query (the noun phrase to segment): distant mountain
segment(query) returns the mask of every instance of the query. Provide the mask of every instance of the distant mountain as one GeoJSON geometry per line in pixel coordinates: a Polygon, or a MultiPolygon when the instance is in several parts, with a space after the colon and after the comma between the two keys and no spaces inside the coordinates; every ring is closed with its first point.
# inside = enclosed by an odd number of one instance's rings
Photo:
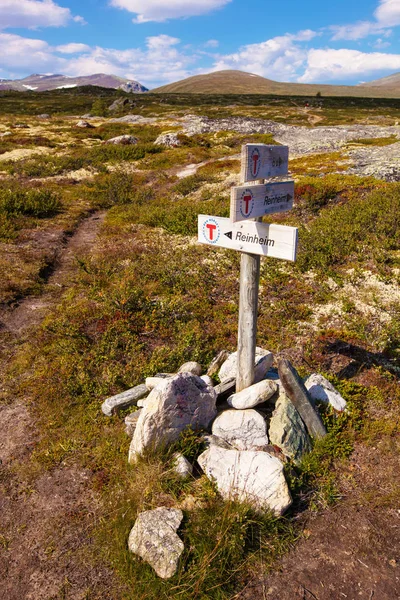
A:
{"type": "Polygon", "coordinates": [[[183,80],[151,90],[152,93],[178,93],[185,94],[189,93],[200,94],[259,94],[315,96],[319,94],[323,96],[385,97],[400,97],[400,89],[381,87],[369,87],[370,83],[363,86],[344,86],[320,84],[307,84],[278,82],[253,74],[235,70],[224,70],[202,75],[193,76],[183,80]]]}
{"type": "Polygon", "coordinates": [[[359,87],[382,87],[386,88],[395,89],[396,88],[400,90],[400,73],[396,73],[389,76],[361,84],[359,87]]]}
{"type": "Polygon", "coordinates": [[[149,90],[137,82],[128,80],[117,76],[104,74],[99,73],[87,76],[75,77],[70,77],[60,74],[47,75],[37,74],[33,74],[25,78],[18,80],[10,80],[0,79],[0,90],[33,91],[43,91],[73,88],[90,85],[116,89],[122,89],[125,91],[136,93],[142,93],[149,90]]]}

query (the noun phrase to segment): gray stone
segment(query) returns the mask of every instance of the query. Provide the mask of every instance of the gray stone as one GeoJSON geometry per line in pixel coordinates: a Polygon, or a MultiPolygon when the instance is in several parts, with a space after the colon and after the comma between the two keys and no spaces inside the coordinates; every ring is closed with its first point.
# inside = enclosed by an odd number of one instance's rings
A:
{"type": "Polygon", "coordinates": [[[146,448],[156,448],[170,443],[178,439],[181,432],[189,426],[195,430],[202,429],[207,429],[216,415],[216,394],[214,388],[208,386],[197,376],[187,373],[182,373],[164,381],[151,391],[143,411],[140,416],[131,444],[129,454],[129,461],[134,462],[137,456],[143,453],[146,448]]]}
{"type": "Polygon", "coordinates": [[[37,117],[37,118],[42,119],[49,119],[50,117],[50,115],[46,113],[42,113],[44,114],[39,114],[37,117]]]}
{"type": "Polygon", "coordinates": [[[227,402],[230,407],[237,409],[245,409],[254,407],[269,400],[278,390],[277,384],[269,380],[262,380],[262,381],[228,397],[227,402]]]}
{"type": "Polygon", "coordinates": [[[103,403],[101,409],[106,416],[111,416],[117,412],[138,404],[136,403],[150,392],[144,384],[141,384],[124,392],[106,399],[103,403]]]}
{"type": "Polygon", "coordinates": [[[126,416],[124,420],[125,424],[125,430],[127,434],[130,438],[132,438],[137,425],[137,422],[139,418],[141,411],[141,409],[140,409],[126,416]]]}
{"type": "Polygon", "coordinates": [[[160,373],[155,376],[146,378],[145,383],[145,384],[148,389],[148,390],[152,390],[160,384],[164,383],[166,379],[168,379],[174,376],[176,374],[172,374],[160,373]]]}
{"type": "Polygon", "coordinates": [[[180,509],[161,507],[154,510],[150,510],[139,514],[129,536],[128,543],[129,550],[140,557],[151,565],[159,577],[167,579],[173,576],[176,572],[178,568],[179,559],[184,549],[184,544],[176,533],[183,519],[183,514],[180,509]]]}
{"type": "Polygon", "coordinates": [[[321,438],[326,435],[326,430],[320,417],[314,408],[313,403],[303,382],[289,360],[283,359],[279,362],[278,369],[278,373],[286,394],[298,411],[307,428],[308,432],[312,437],[321,438]]]}
{"type": "Polygon", "coordinates": [[[180,453],[175,453],[173,457],[174,461],[174,465],[173,467],[174,471],[180,478],[184,479],[192,475],[193,471],[193,467],[189,461],[180,453]]]}
{"type": "Polygon", "coordinates": [[[157,138],[154,143],[158,145],[162,145],[168,147],[180,147],[182,144],[179,138],[179,134],[175,132],[167,132],[160,134],[157,138]]]}
{"type": "Polygon", "coordinates": [[[76,124],[76,127],[83,128],[93,128],[94,126],[87,122],[88,121],[83,120],[79,120],[76,124]]]}
{"type": "Polygon", "coordinates": [[[5,132],[1,133],[0,132],[0,137],[3,137],[1,138],[6,137],[12,135],[12,132],[8,131],[5,132]]]}
{"type": "MultiPolygon", "coordinates": [[[[254,384],[262,380],[270,369],[273,362],[273,353],[258,347],[256,348],[255,367],[255,379],[254,384]]],[[[221,382],[231,378],[236,378],[237,374],[237,352],[233,352],[222,365],[219,372],[219,377],[221,382]]]]}
{"type": "Polygon", "coordinates": [[[346,401],[335,388],[326,378],[319,374],[314,373],[307,378],[304,383],[307,390],[311,398],[315,401],[321,401],[326,404],[330,404],[336,411],[341,412],[345,410],[347,405],[346,401]]]}
{"type": "Polygon", "coordinates": [[[202,372],[202,366],[198,363],[194,361],[190,361],[192,362],[187,362],[185,363],[179,368],[178,373],[190,373],[194,375],[201,376],[202,372]]]}
{"type": "Polygon", "coordinates": [[[216,385],[215,388],[218,400],[219,398],[232,394],[235,391],[236,387],[236,378],[230,378],[226,380],[225,380],[221,383],[216,385]]]}
{"type": "Polygon", "coordinates": [[[250,409],[248,410],[228,410],[221,413],[215,420],[212,427],[212,434],[224,440],[238,450],[252,450],[265,448],[268,444],[267,427],[265,419],[255,410],[250,409]]]}
{"type": "Polygon", "coordinates": [[[223,350],[218,353],[218,354],[211,362],[208,368],[207,373],[208,376],[213,377],[218,374],[218,372],[221,366],[228,358],[230,354],[227,350],[223,350]]]}
{"type": "Polygon", "coordinates": [[[208,385],[213,387],[214,385],[214,383],[212,379],[207,375],[202,375],[200,378],[208,385]]]}
{"type": "Polygon", "coordinates": [[[263,451],[239,451],[232,449],[225,449],[213,443],[209,448],[199,456],[198,461],[201,467],[208,477],[216,483],[219,493],[226,499],[232,499],[248,503],[258,510],[264,510],[269,509],[279,515],[283,513],[290,505],[292,501],[289,489],[284,476],[282,463],[276,458],[263,451]]]}
{"type": "Polygon", "coordinates": [[[138,139],[131,135],[127,134],[118,136],[115,137],[110,139],[105,142],[106,144],[121,145],[135,145],[138,143],[138,139]]]}
{"type": "Polygon", "coordinates": [[[147,395],[147,398],[144,398],[138,401],[137,403],[137,407],[139,408],[143,408],[146,404],[148,397],[147,395]]]}
{"type": "Polygon", "coordinates": [[[270,443],[281,449],[283,454],[298,464],[303,456],[312,450],[311,442],[303,422],[298,412],[292,403],[287,397],[283,392],[278,399],[270,423],[269,433],[270,443]]]}

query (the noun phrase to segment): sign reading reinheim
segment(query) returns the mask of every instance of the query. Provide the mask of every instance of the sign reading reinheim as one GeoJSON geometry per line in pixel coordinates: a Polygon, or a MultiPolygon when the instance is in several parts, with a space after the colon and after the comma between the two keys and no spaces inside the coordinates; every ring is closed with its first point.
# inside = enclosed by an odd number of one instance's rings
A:
{"type": "Polygon", "coordinates": [[[231,189],[231,194],[230,217],[232,222],[236,222],[259,217],[269,214],[287,211],[293,208],[294,188],[294,182],[291,181],[267,184],[235,187],[231,189]]]}

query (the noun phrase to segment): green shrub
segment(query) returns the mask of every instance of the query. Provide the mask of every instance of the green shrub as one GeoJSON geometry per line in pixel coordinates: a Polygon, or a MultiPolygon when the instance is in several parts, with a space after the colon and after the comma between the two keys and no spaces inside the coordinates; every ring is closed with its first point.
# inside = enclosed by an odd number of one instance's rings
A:
{"type": "Polygon", "coordinates": [[[52,216],[59,212],[62,206],[58,195],[51,191],[47,190],[36,189],[24,190],[2,190],[0,193],[0,211],[8,215],[21,215],[30,216],[38,218],[43,218],[52,216]]]}

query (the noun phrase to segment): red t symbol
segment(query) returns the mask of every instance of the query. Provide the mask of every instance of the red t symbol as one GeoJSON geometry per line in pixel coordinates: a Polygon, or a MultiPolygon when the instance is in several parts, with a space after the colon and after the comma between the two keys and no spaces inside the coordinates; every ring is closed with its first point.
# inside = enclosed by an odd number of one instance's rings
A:
{"type": "Polygon", "coordinates": [[[256,176],[257,174],[257,165],[259,158],[259,154],[256,152],[254,152],[252,156],[253,166],[253,176],[256,176]]]}
{"type": "Polygon", "coordinates": [[[217,228],[217,226],[213,224],[209,223],[205,225],[209,232],[209,237],[210,241],[213,241],[214,236],[214,232],[217,228]]]}
{"type": "Polygon", "coordinates": [[[243,196],[243,200],[245,203],[245,214],[248,214],[249,212],[249,203],[250,203],[252,199],[252,195],[250,194],[243,196]]]}

